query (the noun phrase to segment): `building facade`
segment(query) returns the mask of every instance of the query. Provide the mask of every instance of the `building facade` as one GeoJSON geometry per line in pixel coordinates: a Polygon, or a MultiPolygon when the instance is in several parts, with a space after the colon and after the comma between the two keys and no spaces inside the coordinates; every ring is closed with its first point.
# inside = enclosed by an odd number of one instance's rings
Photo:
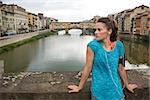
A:
{"type": "Polygon", "coordinates": [[[40,25],[40,29],[44,29],[44,18],[43,13],[38,13],[39,21],[40,25]]]}
{"type": "Polygon", "coordinates": [[[147,35],[149,31],[149,25],[148,27],[150,13],[148,12],[150,12],[150,8],[147,6],[142,5],[137,7],[136,7],[133,9],[128,9],[123,11],[116,14],[108,15],[108,17],[110,17],[117,21],[119,30],[118,29],[119,33],[129,34],[132,34],[147,35]],[[142,25],[147,25],[145,26],[142,25]]]}
{"type": "Polygon", "coordinates": [[[133,34],[145,35],[149,36],[147,35],[150,35],[150,12],[149,11],[145,11],[147,12],[144,12],[135,16],[134,21],[134,29],[133,34]]]}
{"type": "Polygon", "coordinates": [[[6,4],[2,4],[1,7],[1,12],[2,16],[1,14],[2,18],[1,16],[2,21],[2,25],[1,29],[3,32],[7,31],[11,31],[19,34],[20,33],[26,32],[28,30],[27,19],[27,14],[24,8],[18,6],[13,4],[8,5],[6,4]]]}
{"type": "Polygon", "coordinates": [[[131,32],[133,34],[140,34],[142,33],[133,32],[137,29],[134,28],[136,28],[135,24],[136,26],[135,22],[136,24],[135,20],[137,15],[139,15],[145,12],[150,11],[150,8],[147,6],[142,5],[138,7],[135,7],[135,8],[131,10],[130,19],[130,23],[129,23],[131,28],[129,32],[131,32]]]}
{"type": "Polygon", "coordinates": [[[28,12],[28,22],[29,32],[37,31],[38,29],[38,16],[35,14],[28,12]]]}
{"type": "Polygon", "coordinates": [[[15,29],[17,33],[23,33],[28,32],[29,28],[28,30],[28,15],[25,9],[19,6],[15,5],[9,5],[13,7],[14,13],[15,24],[16,28],[15,29]]]}
{"type": "Polygon", "coordinates": [[[3,32],[7,31],[11,31],[16,32],[15,28],[17,27],[15,25],[14,22],[15,21],[13,8],[12,6],[9,6],[5,4],[4,3],[1,7],[2,21],[2,30],[3,32]]]}

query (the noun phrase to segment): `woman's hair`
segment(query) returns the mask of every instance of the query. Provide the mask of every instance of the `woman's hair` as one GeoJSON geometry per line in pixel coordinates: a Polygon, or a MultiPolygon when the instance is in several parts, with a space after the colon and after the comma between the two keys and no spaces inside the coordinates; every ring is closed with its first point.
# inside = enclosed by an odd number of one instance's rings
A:
{"type": "Polygon", "coordinates": [[[103,17],[99,19],[98,18],[97,22],[101,22],[105,24],[106,27],[109,31],[111,28],[112,32],[110,36],[110,41],[112,41],[112,42],[117,40],[118,32],[118,28],[117,24],[114,20],[107,17],[103,17]]]}

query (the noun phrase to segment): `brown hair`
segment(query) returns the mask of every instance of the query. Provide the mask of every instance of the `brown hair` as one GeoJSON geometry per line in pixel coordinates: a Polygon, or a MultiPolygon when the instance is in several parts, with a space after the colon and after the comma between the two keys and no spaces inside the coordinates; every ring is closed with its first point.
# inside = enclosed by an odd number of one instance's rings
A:
{"type": "Polygon", "coordinates": [[[110,36],[110,41],[112,41],[112,42],[117,40],[118,34],[118,28],[117,24],[114,20],[107,17],[103,17],[99,19],[98,18],[97,22],[101,22],[105,24],[107,29],[110,30],[111,28],[112,32],[110,36]]]}

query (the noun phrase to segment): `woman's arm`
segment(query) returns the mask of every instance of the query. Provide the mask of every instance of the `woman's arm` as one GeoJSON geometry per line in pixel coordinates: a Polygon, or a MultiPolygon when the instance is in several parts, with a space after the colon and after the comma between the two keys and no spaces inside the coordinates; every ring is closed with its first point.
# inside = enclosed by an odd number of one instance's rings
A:
{"type": "Polygon", "coordinates": [[[125,86],[130,92],[134,93],[134,91],[133,90],[138,87],[136,84],[129,84],[127,78],[127,76],[125,68],[122,64],[119,64],[119,74],[121,78],[122,79],[125,86]]]}
{"type": "Polygon", "coordinates": [[[124,66],[121,64],[119,64],[119,74],[125,86],[129,85],[128,84],[128,82],[126,72],[124,66]]]}
{"type": "Polygon", "coordinates": [[[86,58],[86,64],[85,64],[83,72],[81,78],[79,85],[80,86],[74,85],[69,85],[68,88],[72,90],[69,91],[69,93],[74,92],[79,92],[83,87],[91,71],[92,67],[93,60],[94,58],[94,54],[90,47],[87,47],[86,58]]]}

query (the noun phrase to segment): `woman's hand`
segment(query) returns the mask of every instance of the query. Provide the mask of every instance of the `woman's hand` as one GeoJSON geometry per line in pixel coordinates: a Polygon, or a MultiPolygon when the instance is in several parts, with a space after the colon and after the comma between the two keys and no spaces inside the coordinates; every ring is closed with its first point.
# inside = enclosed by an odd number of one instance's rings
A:
{"type": "Polygon", "coordinates": [[[125,87],[131,92],[134,93],[134,91],[132,91],[138,87],[137,84],[129,84],[125,87]]]}
{"type": "Polygon", "coordinates": [[[79,92],[81,89],[80,90],[79,86],[75,85],[69,85],[68,88],[70,89],[69,92],[70,93],[75,92],[79,92]]]}

